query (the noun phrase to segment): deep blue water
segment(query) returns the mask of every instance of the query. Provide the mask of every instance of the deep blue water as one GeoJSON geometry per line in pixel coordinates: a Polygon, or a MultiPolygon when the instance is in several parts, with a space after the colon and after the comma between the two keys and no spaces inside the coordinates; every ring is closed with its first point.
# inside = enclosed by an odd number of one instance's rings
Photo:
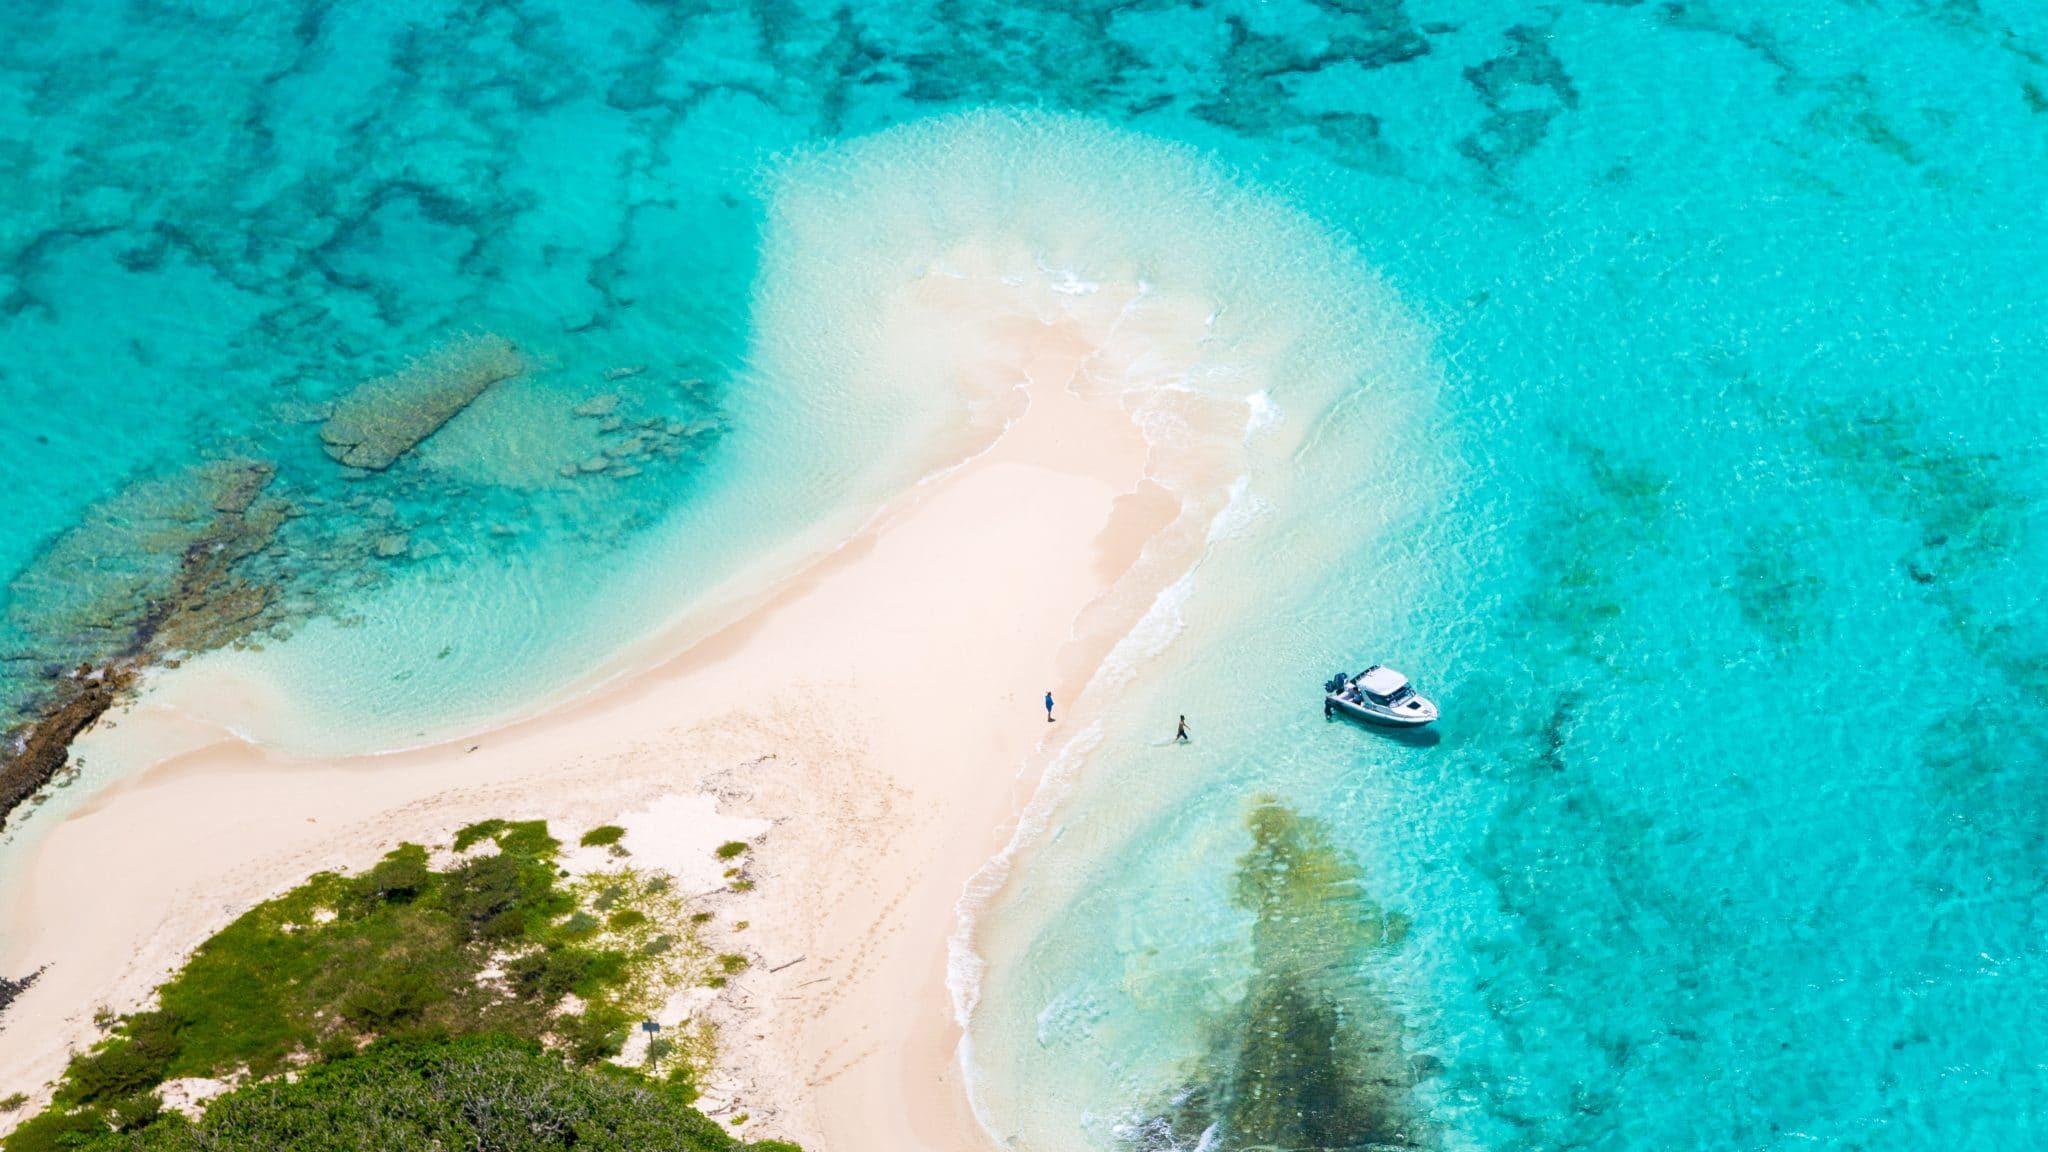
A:
{"type": "MultiPolygon", "coordinates": [[[[0,679],[18,708],[53,669],[118,649],[213,517],[203,460],[266,463],[276,518],[234,577],[263,590],[263,610],[225,633],[282,652],[331,709],[394,716],[391,740],[557,688],[772,541],[798,534],[897,437],[894,423],[823,428],[762,363],[755,309],[769,170],[785,151],[980,105],[1031,105],[1190,145],[1355,247],[1427,333],[1429,364],[1321,411],[1287,410],[1328,433],[1252,483],[1264,511],[1204,560],[1175,643],[1140,680],[988,927],[991,968],[973,1032],[990,1125],[1028,1146],[1255,1144],[1256,994],[1299,978],[1302,1036],[1329,1019],[1338,1046],[1313,1077],[1373,1072],[1371,1100],[1412,1144],[1505,1149],[2028,1148],[2048,1109],[2042,1035],[2048,632],[2040,607],[2048,247],[2037,224],[2048,182],[2048,13],[2016,3],[1435,4],[1409,0],[1183,5],[680,6],[503,4],[11,5],[0,19],[0,410],[3,414],[0,679]],[[386,472],[352,476],[320,450],[327,405],[360,383],[481,333],[511,341],[528,366],[386,472]],[[1404,666],[1446,709],[1435,743],[1402,743],[1323,723],[1313,686],[1371,658],[1404,666]],[[1297,849],[1337,882],[1261,931],[1239,874],[1265,799],[1312,823],[1297,849]],[[1189,749],[1151,747],[1182,711],[1199,733],[1189,749]],[[1402,421],[1374,407],[1425,393],[1402,421]]],[[[1360,1108],[1340,1083],[1312,1101],[1360,1108]]]]}

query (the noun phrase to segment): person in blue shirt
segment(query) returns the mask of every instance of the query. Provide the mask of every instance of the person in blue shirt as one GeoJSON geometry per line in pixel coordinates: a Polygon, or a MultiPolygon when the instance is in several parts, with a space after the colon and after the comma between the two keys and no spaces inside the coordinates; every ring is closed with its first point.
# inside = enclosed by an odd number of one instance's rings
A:
{"type": "Polygon", "coordinates": [[[1044,704],[1046,711],[1048,723],[1054,722],[1053,712],[1055,703],[1054,698],[1051,692],[1047,691],[1044,698],[1044,704]]]}

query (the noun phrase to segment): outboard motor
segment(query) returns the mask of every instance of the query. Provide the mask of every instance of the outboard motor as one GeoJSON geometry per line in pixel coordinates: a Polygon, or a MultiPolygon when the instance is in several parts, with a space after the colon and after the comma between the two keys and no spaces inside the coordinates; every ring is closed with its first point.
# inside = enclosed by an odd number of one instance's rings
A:
{"type": "Polygon", "coordinates": [[[1341,672],[1325,683],[1325,693],[1333,693],[1341,690],[1348,678],[1347,674],[1341,672]]]}

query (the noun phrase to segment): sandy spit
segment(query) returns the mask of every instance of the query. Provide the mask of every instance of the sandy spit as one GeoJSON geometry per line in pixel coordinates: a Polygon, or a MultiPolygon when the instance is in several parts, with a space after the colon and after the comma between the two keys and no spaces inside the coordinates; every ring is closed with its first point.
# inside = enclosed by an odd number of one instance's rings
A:
{"type": "Polygon", "coordinates": [[[705,1010],[720,1026],[720,1063],[709,1106],[752,1138],[782,1137],[836,1152],[989,1147],[966,1103],[944,970],[962,884],[1004,843],[1048,759],[1107,702],[1082,694],[1098,662],[1157,590],[1192,563],[1191,507],[1146,477],[1151,450],[1121,402],[1068,387],[1091,351],[1075,333],[1053,324],[1022,333],[1007,368],[1020,412],[990,448],[905,494],[861,533],[759,596],[757,608],[636,673],[505,727],[427,748],[373,757],[293,760],[230,735],[237,710],[264,706],[264,687],[206,676],[202,663],[163,678],[98,741],[94,754],[139,756],[145,764],[42,833],[0,884],[0,973],[45,972],[0,1021],[0,1092],[38,1091],[95,1032],[96,1009],[133,1010],[194,945],[251,905],[323,868],[362,868],[402,840],[436,841],[474,818],[549,818],[562,836],[639,811],[706,812],[704,835],[639,833],[642,850],[685,858],[708,849],[735,819],[761,831],[749,866],[754,890],[705,896],[756,963],[705,1010]],[[1040,697],[1049,689],[1061,703],[1049,725],[1040,697]]]}

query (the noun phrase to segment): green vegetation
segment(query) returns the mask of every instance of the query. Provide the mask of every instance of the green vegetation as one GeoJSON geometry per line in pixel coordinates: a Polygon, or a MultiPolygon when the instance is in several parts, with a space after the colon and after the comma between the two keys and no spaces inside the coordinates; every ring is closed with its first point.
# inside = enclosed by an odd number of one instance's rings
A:
{"type": "MultiPolygon", "coordinates": [[[[359,876],[324,873],[249,912],[200,946],[158,994],[156,1007],[111,1021],[109,1038],[71,1060],[50,1108],[6,1138],[6,1152],[91,1146],[104,1149],[419,1147],[558,1148],[586,1119],[604,1132],[625,1132],[684,1097],[651,1081],[616,1082],[607,1059],[619,1053],[631,1027],[684,983],[717,983],[746,964],[743,956],[711,957],[695,936],[696,919],[664,878],[622,869],[566,883],[545,823],[491,820],[462,829],[454,840],[463,857],[437,872],[424,846],[404,844],[359,876]],[[528,1085],[536,1102],[562,1097],[564,1112],[509,1143],[464,1136],[462,1125],[482,1122],[466,1109],[462,1071],[502,1065],[503,1077],[528,1085]],[[157,1090],[164,1081],[183,1077],[242,1078],[252,1082],[214,1103],[198,1126],[162,1112],[157,1090]],[[372,1099],[370,1068],[434,1081],[405,1098],[372,1099]],[[332,1135],[347,1112],[362,1143],[332,1135]],[[279,1074],[305,1068],[298,1084],[277,1084],[279,1074]]],[[[730,1144],[647,1137],[660,1147],[723,1148],[730,1144]]],[[[716,1127],[688,1112],[677,1123],[716,1127]]],[[[708,1057],[707,1034],[692,1052],[708,1057]]],[[[686,1086],[693,1068],[672,1072],[686,1086]]],[[[632,1147],[599,1141],[577,1147],[632,1147]]]]}
{"type": "Polygon", "coordinates": [[[576,1070],[534,1044],[495,1035],[432,1043],[386,1042],[357,1057],[316,1066],[295,1082],[272,1080],[222,1097],[196,1124],[175,1116],[128,1134],[106,1133],[77,1146],[91,1152],[318,1152],[431,1152],[460,1148],[513,1152],[633,1152],[654,1148],[701,1152],[794,1152],[794,1146],[775,1142],[743,1144],[690,1107],[688,1083],[672,1083],[622,1069],[576,1070]]]}
{"type": "Polygon", "coordinates": [[[587,832],[580,838],[580,844],[585,847],[606,846],[616,845],[621,841],[625,833],[625,829],[616,825],[602,825],[587,832]]]}
{"type": "Polygon", "coordinates": [[[741,841],[729,841],[719,846],[716,850],[717,857],[722,860],[732,860],[745,853],[749,850],[749,845],[741,841]]]}

